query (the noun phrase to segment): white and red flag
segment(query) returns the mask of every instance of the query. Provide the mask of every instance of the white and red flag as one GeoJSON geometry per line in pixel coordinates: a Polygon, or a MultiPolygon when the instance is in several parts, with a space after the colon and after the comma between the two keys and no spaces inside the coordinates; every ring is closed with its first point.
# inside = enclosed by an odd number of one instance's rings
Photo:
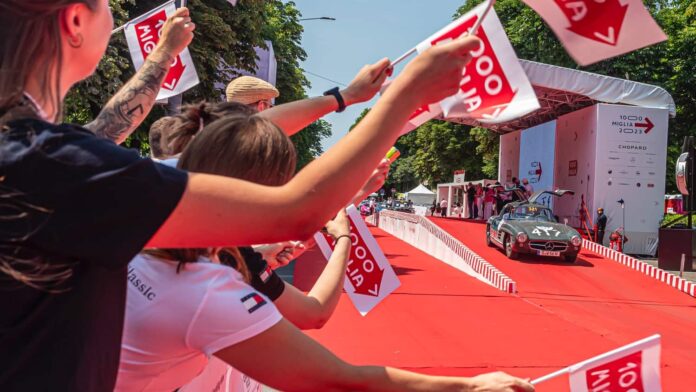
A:
{"type": "MultiPolygon", "coordinates": [[[[168,17],[177,11],[173,0],[125,24],[125,33],[132,60],[136,69],[140,69],[149,55],[158,43],[162,32],[162,28],[168,17]]],[[[162,84],[157,100],[166,99],[173,96],[178,95],[199,84],[199,79],[193,61],[187,47],[173,60],[172,65],[162,84]]]]}
{"type": "Polygon", "coordinates": [[[654,335],[650,337],[633,343],[553,373],[531,382],[536,384],[566,373],[570,373],[570,392],[661,392],[660,361],[661,346],[660,341],[660,335],[654,335]]]}
{"type": "Polygon", "coordinates": [[[585,66],[609,58],[626,53],[666,40],[667,37],[645,7],[642,0],[522,0],[541,16],[555,33],[573,59],[579,64],[585,66]]]}
{"type": "MultiPolygon", "coordinates": [[[[396,289],[401,285],[393,269],[362,218],[356,207],[351,205],[346,210],[350,223],[350,233],[352,244],[344,282],[344,289],[358,311],[364,316],[396,289]]],[[[321,233],[316,233],[314,239],[325,257],[329,259],[335,246],[333,239],[328,235],[321,233]]]]}
{"type": "MultiPolygon", "coordinates": [[[[472,52],[473,59],[465,68],[459,93],[440,102],[445,118],[468,117],[483,123],[503,123],[524,116],[540,107],[535,93],[514,51],[494,10],[492,8],[476,33],[482,43],[478,50],[472,52]]],[[[479,18],[483,16],[489,4],[483,3],[422,42],[416,48],[419,53],[441,42],[453,40],[463,35],[468,34],[479,18]]]]}

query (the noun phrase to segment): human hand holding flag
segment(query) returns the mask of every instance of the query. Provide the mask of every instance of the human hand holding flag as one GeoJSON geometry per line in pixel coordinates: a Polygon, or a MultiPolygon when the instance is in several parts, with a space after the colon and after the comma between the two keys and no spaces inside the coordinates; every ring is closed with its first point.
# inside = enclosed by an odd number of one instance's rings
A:
{"type": "Polygon", "coordinates": [[[188,8],[176,8],[173,0],[127,23],[124,28],[128,46],[135,68],[140,69],[149,56],[165,56],[172,61],[157,96],[158,100],[165,99],[182,93],[198,84],[199,80],[193,61],[187,48],[193,38],[193,32],[196,26],[191,20],[188,8]]]}
{"type": "Polygon", "coordinates": [[[442,101],[441,105],[445,118],[460,117],[472,118],[477,121],[485,123],[499,123],[518,118],[539,108],[539,104],[532,86],[523,70],[494,10],[487,15],[489,4],[481,4],[419,44],[416,49],[421,53],[432,47],[468,34],[480,24],[477,34],[480,44],[472,53],[473,60],[464,68],[460,89],[442,101]]]}
{"type": "Polygon", "coordinates": [[[660,371],[660,335],[654,335],[647,338],[568,367],[532,381],[535,385],[564,374],[570,374],[570,392],[597,392],[601,391],[624,392],[661,392],[660,371]]]}

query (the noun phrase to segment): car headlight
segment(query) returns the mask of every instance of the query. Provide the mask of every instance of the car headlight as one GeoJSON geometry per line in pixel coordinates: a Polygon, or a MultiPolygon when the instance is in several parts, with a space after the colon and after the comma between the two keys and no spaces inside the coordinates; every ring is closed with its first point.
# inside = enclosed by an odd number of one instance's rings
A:
{"type": "Polygon", "coordinates": [[[516,237],[518,242],[520,243],[524,243],[527,242],[528,238],[527,234],[525,233],[518,233],[516,237]]]}
{"type": "Polygon", "coordinates": [[[576,235],[571,238],[571,242],[573,246],[580,246],[581,242],[581,238],[580,237],[576,235]]]}

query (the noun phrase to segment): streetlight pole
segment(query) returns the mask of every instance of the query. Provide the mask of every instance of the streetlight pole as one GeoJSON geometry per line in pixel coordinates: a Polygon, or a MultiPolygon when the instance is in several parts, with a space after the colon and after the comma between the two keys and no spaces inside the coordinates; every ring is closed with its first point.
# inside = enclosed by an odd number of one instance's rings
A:
{"type": "Polygon", "coordinates": [[[297,20],[300,21],[316,20],[320,20],[335,21],[336,19],[337,18],[323,16],[323,17],[304,18],[297,20]]]}

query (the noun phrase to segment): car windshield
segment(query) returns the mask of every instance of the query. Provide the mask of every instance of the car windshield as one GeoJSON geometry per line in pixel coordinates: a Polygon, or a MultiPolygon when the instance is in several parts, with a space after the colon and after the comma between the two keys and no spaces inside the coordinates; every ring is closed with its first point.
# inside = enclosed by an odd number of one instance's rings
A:
{"type": "Polygon", "coordinates": [[[523,205],[515,208],[512,212],[510,219],[519,220],[529,220],[540,221],[555,222],[555,218],[549,209],[537,206],[531,205],[523,205]]]}

